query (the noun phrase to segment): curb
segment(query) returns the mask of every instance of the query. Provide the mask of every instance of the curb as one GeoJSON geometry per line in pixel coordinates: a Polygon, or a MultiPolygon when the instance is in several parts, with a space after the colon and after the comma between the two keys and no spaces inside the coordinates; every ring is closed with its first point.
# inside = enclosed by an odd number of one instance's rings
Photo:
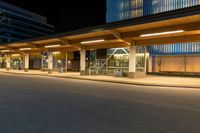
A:
{"type": "Polygon", "coordinates": [[[16,74],[17,75],[35,75],[47,77],[54,77],[59,78],[72,79],[81,80],[96,81],[102,82],[113,83],[124,84],[131,85],[144,86],[148,86],[163,87],[169,87],[184,88],[189,88],[200,89],[200,86],[194,86],[178,85],[172,85],[156,84],[141,83],[137,82],[131,82],[115,81],[111,80],[113,81],[111,81],[99,79],[92,79],[77,77],[61,76],[52,75],[46,74],[35,74],[23,73],[7,72],[0,71],[0,73],[16,74]]]}

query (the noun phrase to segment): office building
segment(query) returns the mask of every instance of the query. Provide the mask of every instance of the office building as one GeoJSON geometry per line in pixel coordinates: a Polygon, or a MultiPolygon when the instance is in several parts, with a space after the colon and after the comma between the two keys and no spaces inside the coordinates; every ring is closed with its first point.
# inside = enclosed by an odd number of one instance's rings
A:
{"type": "Polygon", "coordinates": [[[34,38],[42,36],[46,36],[51,34],[54,33],[54,26],[47,24],[47,21],[46,17],[44,17],[35,13],[25,10],[7,3],[0,1],[0,44],[5,43],[17,41],[30,38],[34,38]]]}

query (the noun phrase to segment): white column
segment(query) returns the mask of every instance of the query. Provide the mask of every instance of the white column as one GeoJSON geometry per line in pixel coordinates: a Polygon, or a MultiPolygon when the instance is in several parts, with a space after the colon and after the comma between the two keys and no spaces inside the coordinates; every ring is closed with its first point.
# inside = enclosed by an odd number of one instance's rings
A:
{"type": "Polygon", "coordinates": [[[68,63],[68,52],[66,52],[66,58],[65,63],[66,61],[65,65],[65,69],[67,73],[68,63]]]}
{"type": "Polygon", "coordinates": [[[24,56],[24,71],[27,72],[28,72],[29,68],[29,53],[25,53],[24,56]]]}
{"type": "Polygon", "coordinates": [[[153,59],[152,55],[149,54],[149,59],[148,72],[151,73],[152,73],[152,63],[153,65],[152,61],[153,59]]]}
{"type": "Polygon", "coordinates": [[[145,47],[144,58],[145,58],[144,61],[144,71],[146,74],[147,70],[147,47],[145,45],[144,49],[145,47]]]}
{"type": "Polygon", "coordinates": [[[130,46],[129,55],[129,78],[135,78],[136,68],[136,46],[130,46]]]}
{"type": "Polygon", "coordinates": [[[9,71],[11,66],[11,57],[12,56],[8,55],[6,57],[6,70],[9,71]]]}
{"type": "Polygon", "coordinates": [[[86,66],[86,50],[81,50],[80,55],[80,75],[84,75],[87,73],[85,72],[86,66]]]}
{"type": "Polygon", "coordinates": [[[48,57],[48,72],[49,74],[52,73],[53,65],[53,53],[51,52],[49,52],[48,57]]]}

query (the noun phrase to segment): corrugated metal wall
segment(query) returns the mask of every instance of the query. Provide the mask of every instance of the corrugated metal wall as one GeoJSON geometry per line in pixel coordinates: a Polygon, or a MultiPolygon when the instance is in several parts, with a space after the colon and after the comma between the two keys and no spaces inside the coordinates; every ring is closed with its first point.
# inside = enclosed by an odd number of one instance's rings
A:
{"type": "Polygon", "coordinates": [[[113,22],[123,20],[128,19],[130,18],[129,14],[130,10],[130,5],[129,0],[107,0],[107,22],[110,23],[108,22],[113,22]]]}
{"type": "Polygon", "coordinates": [[[168,44],[164,45],[166,44],[161,45],[148,47],[149,53],[152,55],[166,55],[171,54],[169,55],[174,54],[200,54],[200,43],[198,42],[194,43],[196,42],[192,43],[188,43],[174,44],[168,44]]]}
{"type": "Polygon", "coordinates": [[[118,21],[132,18],[154,14],[167,11],[179,9],[187,7],[195,6],[200,4],[200,0],[107,0],[107,21],[108,23],[118,21]],[[134,15],[134,12],[136,12],[138,11],[137,15],[134,15]]]}

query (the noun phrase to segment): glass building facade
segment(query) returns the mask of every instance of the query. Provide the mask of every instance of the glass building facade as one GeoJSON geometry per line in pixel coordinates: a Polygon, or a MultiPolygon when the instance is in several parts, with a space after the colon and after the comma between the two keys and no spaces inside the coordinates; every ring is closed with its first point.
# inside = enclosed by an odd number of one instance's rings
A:
{"type": "MultiPolygon", "coordinates": [[[[140,17],[163,12],[194,6],[200,4],[200,0],[107,0],[107,21],[108,23],[113,22],[140,17]]],[[[148,51],[153,55],[157,55],[186,54],[200,54],[200,42],[195,42],[197,43],[187,43],[175,44],[158,46],[154,46],[148,47],[148,51]]]]}
{"type": "Polygon", "coordinates": [[[29,38],[33,38],[37,37],[44,36],[51,34],[54,32],[54,26],[47,24],[46,18],[37,14],[30,12],[12,5],[8,4],[4,2],[0,1],[0,43],[6,43],[20,40],[29,38]]]}

